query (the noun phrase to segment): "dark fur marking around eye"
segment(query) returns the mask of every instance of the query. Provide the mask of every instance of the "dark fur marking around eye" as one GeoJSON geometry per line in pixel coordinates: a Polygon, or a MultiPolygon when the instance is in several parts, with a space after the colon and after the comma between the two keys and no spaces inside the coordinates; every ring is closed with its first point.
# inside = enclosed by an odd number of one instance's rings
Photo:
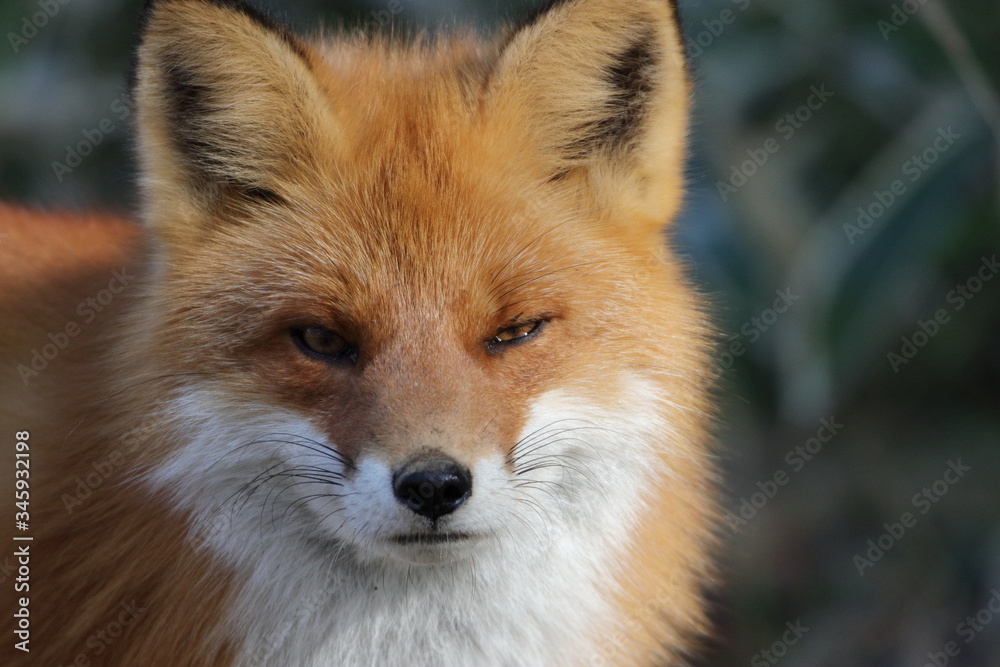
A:
{"type": "Polygon", "coordinates": [[[282,196],[269,189],[255,186],[250,186],[240,188],[245,196],[258,202],[275,205],[284,205],[288,203],[282,196]]]}

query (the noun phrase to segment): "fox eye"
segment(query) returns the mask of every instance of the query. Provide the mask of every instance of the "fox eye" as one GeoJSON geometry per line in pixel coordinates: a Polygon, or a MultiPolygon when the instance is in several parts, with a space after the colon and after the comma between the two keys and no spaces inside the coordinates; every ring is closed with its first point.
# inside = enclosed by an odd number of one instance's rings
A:
{"type": "Polygon", "coordinates": [[[543,328],[546,322],[544,319],[539,319],[525,322],[500,329],[493,338],[489,339],[486,344],[488,352],[495,354],[500,352],[505,348],[521,344],[537,336],[543,328]]]}
{"type": "Polygon", "coordinates": [[[301,329],[295,329],[291,332],[293,340],[299,348],[307,355],[329,363],[344,364],[354,364],[357,359],[357,350],[341,336],[333,331],[324,327],[313,326],[301,329]]]}

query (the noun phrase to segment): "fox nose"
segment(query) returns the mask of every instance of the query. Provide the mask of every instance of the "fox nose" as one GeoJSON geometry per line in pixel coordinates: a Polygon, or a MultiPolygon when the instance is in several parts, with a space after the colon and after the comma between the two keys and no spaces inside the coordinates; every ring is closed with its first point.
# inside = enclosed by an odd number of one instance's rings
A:
{"type": "Polygon", "coordinates": [[[470,471],[450,458],[437,458],[429,460],[424,459],[411,462],[397,471],[393,480],[394,494],[399,501],[414,512],[433,521],[455,511],[472,493],[472,477],[470,471]]]}

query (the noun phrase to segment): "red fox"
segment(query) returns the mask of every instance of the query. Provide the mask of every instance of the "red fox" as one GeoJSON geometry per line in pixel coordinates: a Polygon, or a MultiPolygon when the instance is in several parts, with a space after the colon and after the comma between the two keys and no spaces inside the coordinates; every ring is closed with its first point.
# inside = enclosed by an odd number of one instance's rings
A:
{"type": "Polygon", "coordinates": [[[704,593],[715,579],[716,488],[711,439],[712,331],[701,299],[668,241],[669,224],[681,204],[689,85],[675,8],[666,0],[561,0],[492,39],[465,33],[409,40],[365,34],[308,42],[242,0],[153,0],[147,4],[132,84],[140,171],[142,226],[106,217],[73,217],[0,208],[0,382],[4,520],[13,534],[4,549],[4,665],[216,665],[345,666],[684,665],[710,632],[704,593]]]}

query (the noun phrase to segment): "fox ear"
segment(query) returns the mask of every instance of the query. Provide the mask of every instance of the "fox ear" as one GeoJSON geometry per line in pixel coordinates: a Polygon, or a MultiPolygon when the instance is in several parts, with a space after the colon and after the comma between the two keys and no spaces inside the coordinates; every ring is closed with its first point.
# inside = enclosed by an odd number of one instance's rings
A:
{"type": "Polygon", "coordinates": [[[529,143],[539,151],[549,179],[584,178],[602,207],[616,200],[646,212],[661,225],[676,212],[680,199],[690,88],[674,0],[554,0],[512,33],[502,49],[492,83],[497,105],[515,116],[513,122],[526,129],[529,143]]]}
{"type": "Polygon", "coordinates": [[[230,204],[251,202],[280,203],[309,169],[330,131],[328,104],[317,79],[311,74],[314,56],[310,49],[269,17],[240,0],[148,0],[135,68],[132,96],[137,109],[140,155],[147,205],[147,217],[168,234],[191,232],[206,224],[205,212],[223,212],[230,204]]]}

